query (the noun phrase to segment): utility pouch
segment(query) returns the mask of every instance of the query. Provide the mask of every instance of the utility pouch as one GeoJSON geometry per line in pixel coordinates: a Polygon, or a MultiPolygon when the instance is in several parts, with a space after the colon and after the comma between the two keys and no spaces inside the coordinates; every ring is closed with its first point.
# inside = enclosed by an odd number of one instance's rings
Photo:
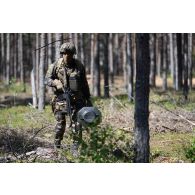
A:
{"type": "Polygon", "coordinates": [[[77,73],[71,73],[69,77],[69,85],[70,89],[74,92],[77,92],[79,89],[79,84],[78,86],[79,82],[79,79],[77,73]]]}

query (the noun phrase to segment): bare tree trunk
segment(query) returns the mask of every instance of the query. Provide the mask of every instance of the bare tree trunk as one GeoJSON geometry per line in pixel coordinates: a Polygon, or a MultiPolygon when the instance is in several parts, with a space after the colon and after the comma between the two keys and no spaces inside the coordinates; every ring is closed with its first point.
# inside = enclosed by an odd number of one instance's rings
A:
{"type": "Polygon", "coordinates": [[[56,60],[60,58],[60,45],[61,47],[63,37],[61,36],[63,36],[62,33],[55,33],[55,42],[56,40],[55,45],[55,58],[56,60]]]}
{"type": "Polygon", "coordinates": [[[161,34],[157,34],[156,41],[156,55],[157,69],[157,74],[160,78],[161,74],[161,43],[160,45],[161,41],[160,42],[161,38],[161,34]]]}
{"type": "Polygon", "coordinates": [[[125,88],[126,90],[128,85],[127,82],[128,84],[127,79],[127,57],[126,53],[127,49],[126,51],[127,37],[127,36],[128,35],[124,34],[122,46],[122,51],[123,51],[122,55],[123,59],[123,74],[124,80],[125,88]]]}
{"type": "Polygon", "coordinates": [[[109,74],[111,75],[109,75],[111,83],[112,84],[114,84],[114,79],[113,64],[113,46],[112,41],[113,37],[112,33],[109,33],[109,47],[108,45],[109,49],[109,55],[108,53],[109,57],[108,61],[109,63],[109,74]]]}
{"type": "Polygon", "coordinates": [[[17,57],[18,51],[17,44],[16,44],[18,40],[17,41],[18,37],[18,35],[16,32],[14,36],[15,41],[14,50],[14,78],[17,79],[17,57]]]}
{"type": "Polygon", "coordinates": [[[166,53],[167,55],[166,51],[167,41],[167,37],[165,33],[163,36],[163,87],[162,85],[163,91],[166,91],[167,89],[167,57],[166,53]]]}
{"type": "Polygon", "coordinates": [[[182,37],[181,33],[177,33],[177,58],[178,60],[176,74],[176,90],[181,90],[181,89],[183,86],[183,74],[182,76],[183,70],[183,65],[182,50],[182,37]]]}
{"type": "Polygon", "coordinates": [[[155,54],[155,34],[151,33],[153,34],[150,34],[150,67],[151,67],[150,71],[151,69],[150,74],[150,85],[153,87],[157,86],[156,85],[155,81],[156,79],[156,69],[155,54]]]}
{"type": "Polygon", "coordinates": [[[95,52],[95,59],[94,74],[94,96],[99,97],[100,97],[101,93],[100,95],[100,70],[99,55],[99,34],[96,34],[95,49],[94,54],[95,52]]]}
{"type": "Polygon", "coordinates": [[[134,69],[134,79],[136,76],[136,35],[137,34],[133,33],[131,38],[132,42],[131,40],[132,46],[132,61],[134,69]]]}
{"type": "Polygon", "coordinates": [[[134,95],[133,90],[133,68],[132,59],[131,44],[131,34],[127,34],[127,69],[128,77],[127,75],[128,79],[128,97],[129,101],[131,101],[132,103],[134,95]]]}
{"type": "Polygon", "coordinates": [[[134,162],[139,163],[148,163],[149,161],[150,152],[149,141],[149,125],[148,121],[149,113],[149,82],[150,64],[149,43],[149,34],[144,33],[146,34],[137,34],[136,37],[137,54],[136,79],[135,104],[135,126],[134,130],[135,136],[134,134],[135,146],[135,155],[134,162]]]}
{"type": "Polygon", "coordinates": [[[14,61],[14,46],[15,44],[14,39],[14,35],[12,32],[10,35],[10,46],[11,44],[10,51],[10,79],[12,80],[14,77],[14,65],[13,67],[14,61]]]}
{"type": "Polygon", "coordinates": [[[109,38],[109,34],[105,34],[105,38],[104,49],[104,96],[105,98],[109,98],[109,72],[108,57],[108,46],[109,38]]]}
{"type": "Polygon", "coordinates": [[[188,86],[188,34],[186,33],[185,32],[183,36],[184,38],[184,46],[183,44],[184,48],[183,46],[184,51],[183,49],[184,59],[184,81],[183,90],[183,94],[186,101],[188,98],[189,87],[188,86]]]}
{"type": "Polygon", "coordinates": [[[90,36],[91,42],[91,46],[90,53],[91,59],[90,63],[90,67],[91,81],[91,89],[93,96],[94,94],[94,35],[92,32],[90,36]]]}
{"type": "Polygon", "coordinates": [[[170,57],[170,61],[171,73],[173,80],[173,85],[175,89],[175,70],[174,57],[174,53],[173,38],[173,34],[171,33],[169,33],[169,47],[170,45],[169,49],[170,57]]]}
{"type": "Polygon", "coordinates": [[[118,41],[119,37],[117,32],[114,37],[114,59],[113,63],[115,68],[114,67],[114,72],[115,76],[118,72],[117,70],[118,70],[119,63],[118,65],[119,61],[119,45],[118,41]]]}
{"type": "Polygon", "coordinates": [[[34,67],[31,72],[31,83],[32,93],[33,107],[36,108],[37,108],[37,100],[36,89],[35,85],[36,87],[35,82],[35,80],[34,67]]]}
{"type": "MultiPolygon", "coordinates": [[[[77,52],[78,50],[78,34],[76,33],[74,33],[74,41],[73,41],[75,45],[77,52]]],[[[76,53],[75,58],[77,58],[77,54],[76,53]]]]}
{"type": "Polygon", "coordinates": [[[189,75],[189,89],[192,90],[192,33],[189,33],[188,36],[188,63],[189,71],[188,69],[189,75]]]}
{"type": "Polygon", "coordinates": [[[5,68],[6,67],[5,64],[5,44],[4,37],[4,33],[1,33],[1,63],[2,67],[1,65],[2,73],[2,80],[4,81],[6,77],[5,78],[6,73],[5,68]]]}
{"type": "MultiPolygon", "coordinates": [[[[48,65],[52,64],[52,46],[50,45],[48,45],[48,65]]],[[[52,33],[48,33],[48,43],[51,43],[52,41],[52,33]]]]}
{"type": "MultiPolygon", "coordinates": [[[[44,75],[45,58],[46,57],[45,54],[45,48],[42,48],[40,54],[40,59],[39,74],[39,100],[38,107],[39,111],[42,111],[44,109],[45,105],[45,92],[44,77],[45,73],[44,75]]],[[[43,33],[40,35],[41,45],[45,45],[45,40],[46,36],[45,33],[43,33]]]]}
{"type": "Polygon", "coordinates": [[[6,35],[6,84],[9,85],[10,79],[10,35],[8,32],[6,35]]]}
{"type": "Polygon", "coordinates": [[[21,83],[25,84],[24,83],[24,73],[23,58],[23,37],[22,33],[19,33],[18,42],[18,61],[20,68],[20,79],[21,83]]]}
{"type": "Polygon", "coordinates": [[[177,36],[174,32],[173,37],[173,56],[174,68],[175,66],[174,71],[174,86],[175,90],[178,90],[178,49],[177,40],[177,36]]]}
{"type": "Polygon", "coordinates": [[[83,33],[80,33],[80,50],[81,62],[84,63],[84,54],[83,41],[83,33]]]}
{"type": "MultiPolygon", "coordinates": [[[[36,87],[37,93],[38,95],[39,87],[39,66],[40,54],[40,50],[36,50],[36,64],[35,73],[36,87]]],[[[36,48],[38,49],[40,45],[39,34],[40,33],[36,33],[36,48]]]]}

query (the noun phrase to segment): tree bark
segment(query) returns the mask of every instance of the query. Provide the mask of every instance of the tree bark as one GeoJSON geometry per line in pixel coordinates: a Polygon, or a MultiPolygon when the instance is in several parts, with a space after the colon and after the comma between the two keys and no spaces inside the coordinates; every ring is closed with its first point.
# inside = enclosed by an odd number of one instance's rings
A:
{"type": "Polygon", "coordinates": [[[55,33],[55,42],[56,40],[55,45],[55,58],[56,60],[60,58],[60,47],[62,43],[63,36],[62,33],[55,33]]]}
{"type": "Polygon", "coordinates": [[[167,89],[167,54],[166,56],[167,52],[166,53],[167,49],[166,51],[167,47],[166,49],[167,43],[167,38],[166,34],[163,34],[163,41],[162,39],[163,43],[163,73],[162,71],[163,75],[163,83],[162,87],[163,91],[166,91],[167,89]]]}
{"type": "Polygon", "coordinates": [[[157,68],[157,74],[159,78],[161,75],[161,46],[160,42],[161,44],[160,38],[161,40],[161,34],[157,34],[156,37],[157,35],[156,40],[156,62],[157,66],[156,64],[157,68]]]}
{"type": "Polygon", "coordinates": [[[109,98],[109,72],[108,57],[108,46],[109,38],[109,34],[105,34],[105,38],[104,49],[104,96],[105,98],[109,98]]]}
{"type": "Polygon", "coordinates": [[[176,74],[176,90],[181,90],[183,86],[183,64],[182,49],[182,37],[181,33],[177,33],[177,56],[178,54],[177,58],[178,60],[176,74]]]}
{"type": "Polygon", "coordinates": [[[127,75],[128,79],[128,97],[129,101],[131,101],[132,102],[134,97],[133,88],[134,87],[133,84],[133,68],[132,59],[131,44],[131,34],[127,34],[127,69],[128,77],[127,75]]]}
{"type": "Polygon", "coordinates": [[[109,64],[109,72],[110,76],[109,74],[111,84],[113,85],[114,83],[114,75],[113,68],[114,70],[113,65],[113,46],[112,41],[113,37],[112,33],[109,33],[109,55],[108,53],[109,57],[109,60],[108,58],[109,64]]]}
{"type": "Polygon", "coordinates": [[[6,84],[9,85],[10,79],[10,35],[8,32],[6,35],[6,84]]]}
{"type": "MultiPolygon", "coordinates": [[[[52,45],[48,45],[48,65],[52,64],[52,45]]],[[[48,43],[51,43],[52,41],[52,33],[48,33],[48,43]]]]}
{"type": "Polygon", "coordinates": [[[25,84],[24,83],[24,73],[23,58],[23,37],[22,33],[19,33],[18,42],[18,61],[20,68],[20,79],[21,83],[25,84]]]}
{"type": "Polygon", "coordinates": [[[114,69],[114,74],[117,75],[118,73],[119,59],[119,43],[118,39],[119,39],[118,33],[116,33],[114,37],[114,59],[113,64],[115,68],[114,69]]]}
{"type": "Polygon", "coordinates": [[[125,33],[123,37],[122,48],[122,52],[123,50],[122,55],[122,57],[123,61],[122,59],[123,63],[123,75],[125,88],[126,90],[128,85],[127,78],[127,54],[126,53],[127,49],[126,51],[127,41],[127,36],[125,33]]]}
{"type": "Polygon", "coordinates": [[[80,50],[81,62],[84,63],[84,54],[83,41],[83,33],[80,33],[80,50]]]}
{"type": "Polygon", "coordinates": [[[94,94],[94,35],[92,32],[90,36],[91,45],[90,54],[91,58],[90,63],[90,67],[91,81],[91,89],[93,96],[94,94]]]}
{"type": "Polygon", "coordinates": [[[188,33],[188,65],[189,79],[189,89],[192,90],[192,81],[193,77],[192,76],[192,33],[188,33]]]}
{"type": "Polygon", "coordinates": [[[94,96],[99,97],[100,97],[101,93],[100,95],[100,69],[99,54],[99,34],[96,34],[95,43],[95,52],[94,50],[95,55],[95,59],[94,74],[94,96]]]}
{"type": "Polygon", "coordinates": [[[188,84],[188,35],[189,34],[185,33],[183,35],[184,44],[183,47],[184,45],[183,49],[184,65],[184,81],[183,90],[183,94],[186,101],[188,98],[188,93],[189,89],[188,84]]]}
{"type": "MultiPolygon", "coordinates": [[[[37,93],[38,95],[39,87],[39,66],[40,54],[40,50],[36,50],[36,64],[35,73],[36,87],[37,93]]],[[[40,46],[39,33],[36,33],[36,48],[38,49],[40,46]]]]}
{"type": "Polygon", "coordinates": [[[156,85],[156,81],[155,83],[156,77],[156,68],[155,53],[155,36],[157,36],[153,33],[151,33],[150,36],[150,67],[151,67],[150,71],[151,69],[150,74],[150,85],[153,87],[157,86],[156,85]]]}
{"type": "Polygon", "coordinates": [[[2,78],[2,81],[4,81],[6,77],[5,74],[6,76],[5,66],[6,68],[5,63],[5,44],[4,37],[4,33],[1,33],[1,64],[2,76],[1,80],[2,78]]]}
{"type": "Polygon", "coordinates": [[[36,89],[35,80],[34,67],[31,72],[31,82],[32,94],[32,98],[33,102],[32,100],[33,106],[35,108],[37,108],[37,100],[36,89]]]}
{"type": "Polygon", "coordinates": [[[149,126],[148,122],[149,112],[149,82],[150,64],[149,43],[149,34],[137,34],[136,39],[137,56],[136,77],[136,81],[135,102],[135,124],[134,133],[135,133],[134,137],[135,143],[135,155],[134,162],[139,163],[148,163],[149,161],[150,148],[149,145],[149,126]]]}
{"type": "MultiPolygon", "coordinates": [[[[45,48],[42,48],[40,52],[40,58],[39,73],[39,100],[38,107],[39,111],[42,111],[44,109],[45,105],[45,92],[44,77],[45,73],[44,75],[45,58],[46,57],[45,54],[45,48]]],[[[45,40],[46,36],[45,33],[43,33],[40,35],[41,45],[45,45],[45,40]]]]}

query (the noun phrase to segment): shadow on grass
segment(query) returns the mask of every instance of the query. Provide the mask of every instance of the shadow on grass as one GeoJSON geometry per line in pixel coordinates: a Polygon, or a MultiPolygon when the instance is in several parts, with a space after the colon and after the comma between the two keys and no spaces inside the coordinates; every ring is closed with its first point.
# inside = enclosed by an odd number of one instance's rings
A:
{"type": "Polygon", "coordinates": [[[3,154],[7,153],[17,155],[25,154],[26,152],[34,150],[38,147],[42,147],[46,145],[46,144],[48,145],[49,144],[41,140],[36,137],[31,136],[28,134],[24,132],[20,132],[19,130],[15,129],[0,128],[0,153],[3,154]]]}

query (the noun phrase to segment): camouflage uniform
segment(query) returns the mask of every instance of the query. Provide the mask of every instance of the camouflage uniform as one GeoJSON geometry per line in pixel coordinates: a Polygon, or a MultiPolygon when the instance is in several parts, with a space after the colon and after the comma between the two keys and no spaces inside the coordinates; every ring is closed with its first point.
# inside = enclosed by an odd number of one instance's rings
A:
{"type": "Polygon", "coordinates": [[[65,131],[66,123],[65,115],[67,114],[64,112],[62,112],[62,106],[61,106],[65,101],[62,102],[61,99],[64,93],[63,90],[59,90],[57,89],[54,81],[55,79],[60,80],[63,85],[64,89],[70,89],[72,95],[71,96],[71,105],[73,108],[74,113],[73,116],[73,121],[77,120],[76,119],[76,114],[82,107],[86,106],[86,102],[90,97],[90,93],[88,83],[86,77],[85,69],[82,63],[78,60],[73,58],[72,63],[68,65],[65,64],[63,58],[60,58],[54,63],[49,66],[46,76],[46,82],[49,87],[53,87],[54,89],[54,97],[52,100],[52,109],[57,122],[55,129],[56,133],[55,138],[59,145],[63,137],[65,131]]]}

